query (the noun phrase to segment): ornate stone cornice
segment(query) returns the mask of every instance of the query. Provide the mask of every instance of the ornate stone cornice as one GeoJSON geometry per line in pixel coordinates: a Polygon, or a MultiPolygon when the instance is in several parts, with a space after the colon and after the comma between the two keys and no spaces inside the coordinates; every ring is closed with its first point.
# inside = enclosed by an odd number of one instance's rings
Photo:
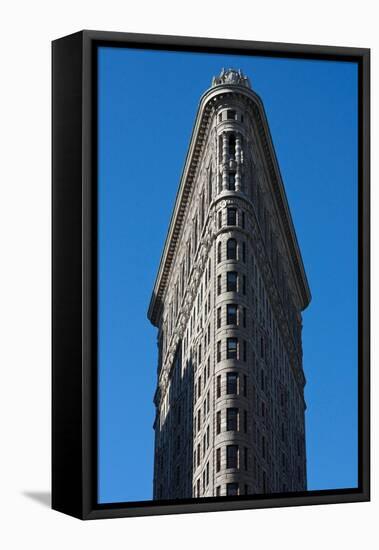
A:
{"type": "Polygon", "coordinates": [[[248,87],[230,78],[230,82],[224,82],[215,85],[205,92],[201,98],[186,158],[174,209],[171,219],[148,311],[148,317],[152,324],[158,326],[164,297],[173,260],[176,253],[189,200],[202,154],[202,149],[206,141],[210,120],[215,107],[219,101],[233,96],[248,102],[255,116],[263,153],[270,177],[269,181],[277,210],[293,272],[302,310],[309,304],[311,296],[284,188],[270,133],[263,105],[259,96],[248,87]]]}

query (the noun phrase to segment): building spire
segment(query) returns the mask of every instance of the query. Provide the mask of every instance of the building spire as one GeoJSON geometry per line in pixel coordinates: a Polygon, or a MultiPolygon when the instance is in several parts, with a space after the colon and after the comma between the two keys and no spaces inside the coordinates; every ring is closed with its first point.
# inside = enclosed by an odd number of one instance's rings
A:
{"type": "Polygon", "coordinates": [[[242,86],[252,89],[251,88],[250,82],[247,76],[242,73],[241,69],[236,70],[231,68],[227,69],[222,68],[221,74],[217,77],[213,77],[212,82],[212,87],[225,84],[231,85],[230,84],[242,86]]]}

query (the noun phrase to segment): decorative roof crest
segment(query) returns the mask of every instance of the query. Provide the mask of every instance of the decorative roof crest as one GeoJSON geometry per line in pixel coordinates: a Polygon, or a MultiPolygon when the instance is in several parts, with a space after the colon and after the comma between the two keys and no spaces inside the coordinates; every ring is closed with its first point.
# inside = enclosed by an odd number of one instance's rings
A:
{"type": "Polygon", "coordinates": [[[231,68],[225,70],[224,67],[218,77],[213,77],[212,82],[212,86],[215,86],[225,84],[231,84],[243,86],[251,89],[250,81],[249,81],[248,77],[244,75],[240,69],[236,70],[231,68]]]}

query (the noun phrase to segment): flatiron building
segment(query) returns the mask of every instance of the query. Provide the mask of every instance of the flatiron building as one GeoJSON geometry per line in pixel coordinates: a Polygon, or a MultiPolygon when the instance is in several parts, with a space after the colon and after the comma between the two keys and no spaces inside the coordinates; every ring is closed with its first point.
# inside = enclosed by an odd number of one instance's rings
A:
{"type": "Polygon", "coordinates": [[[148,312],[149,319],[158,330],[158,362],[155,407],[154,499],[169,499],[304,491],[307,487],[304,415],[305,411],[304,391],[305,381],[302,363],[302,311],[310,303],[310,292],[262,101],[252,89],[248,78],[240,71],[230,69],[213,78],[212,85],[201,97],[187,156],[148,312]]]}

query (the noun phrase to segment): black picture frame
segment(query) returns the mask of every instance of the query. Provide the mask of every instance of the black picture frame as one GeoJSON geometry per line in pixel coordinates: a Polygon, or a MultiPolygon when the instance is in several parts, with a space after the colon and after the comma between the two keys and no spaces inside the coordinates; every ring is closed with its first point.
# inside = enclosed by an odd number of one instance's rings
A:
{"type": "Polygon", "coordinates": [[[52,178],[53,245],[52,254],[52,470],[52,508],[81,519],[89,519],[277,507],[366,501],[370,499],[370,203],[370,49],[292,44],[94,31],[85,30],[52,42],[52,155],[53,159],[52,178]],[[359,371],[358,398],[359,488],[265,495],[101,504],[97,503],[97,275],[97,191],[97,167],[96,158],[97,136],[97,76],[96,49],[105,45],[120,47],[180,51],[212,52],[322,60],[350,60],[358,63],[359,93],[359,118],[358,263],[359,318],[358,329],[359,371]]]}

